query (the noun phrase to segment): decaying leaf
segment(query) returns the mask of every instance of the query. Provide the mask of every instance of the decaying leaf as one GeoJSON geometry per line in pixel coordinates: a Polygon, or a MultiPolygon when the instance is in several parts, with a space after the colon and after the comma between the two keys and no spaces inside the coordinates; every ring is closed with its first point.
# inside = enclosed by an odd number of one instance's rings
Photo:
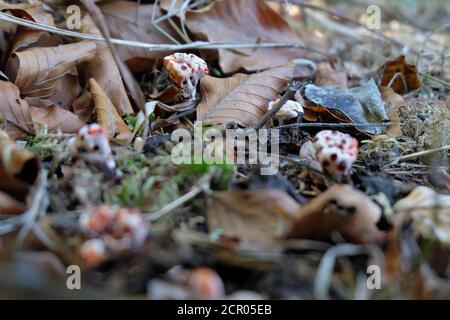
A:
{"type": "Polygon", "coordinates": [[[110,100],[106,94],[100,86],[92,77],[89,81],[90,88],[90,92],[92,96],[95,106],[95,110],[97,118],[97,122],[104,127],[107,131],[109,136],[117,143],[126,145],[130,142],[133,136],[132,132],[130,130],[118,113],[110,100]]]}
{"type": "MultiPolygon", "coordinates": [[[[97,42],[98,49],[95,57],[84,64],[84,69],[86,72],[86,79],[94,78],[110,99],[119,114],[121,115],[133,113],[133,110],[129,100],[118,68],[115,62],[112,54],[106,42],[97,42]]],[[[101,35],[101,33],[95,25],[90,16],[86,15],[82,21],[82,32],[101,35]]]]}
{"type": "Polygon", "coordinates": [[[66,74],[74,72],[74,68],[77,64],[91,59],[95,56],[97,49],[96,44],[90,40],[77,43],[61,45],[54,47],[36,47],[20,52],[13,53],[8,61],[6,72],[8,76],[17,86],[21,90],[21,94],[34,97],[47,98],[54,94],[58,80],[66,74]]]}
{"type": "Polygon", "coordinates": [[[395,92],[401,94],[405,94],[409,92],[417,89],[421,87],[421,82],[415,65],[409,64],[405,61],[405,56],[401,55],[397,59],[390,61],[386,62],[383,68],[383,73],[381,79],[381,86],[391,87],[395,92]]]}
{"type": "Polygon", "coordinates": [[[207,215],[209,230],[221,229],[225,236],[237,239],[245,243],[250,243],[269,244],[287,232],[292,226],[293,220],[296,213],[299,208],[299,204],[284,192],[276,189],[261,189],[263,190],[247,191],[215,192],[208,201],[207,215]]]}
{"type": "MultiPolygon", "coordinates": [[[[155,5],[146,5],[128,1],[115,1],[115,2],[104,4],[100,8],[109,26],[113,26],[110,31],[112,37],[158,44],[171,44],[174,42],[157,29],[157,28],[152,22],[152,15],[155,14],[155,18],[161,17],[161,13],[159,7],[155,5]]],[[[150,69],[153,64],[155,59],[159,59],[170,53],[169,52],[153,51],[142,48],[127,46],[118,46],[117,49],[122,60],[125,61],[133,72],[141,72],[150,69]]],[[[172,38],[177,38],[173,30],[167,22],[168,21],[164,21],[158,24],[159,28],[172,38]]]]}
{"type": "MultiPolygon", "coordinates": [[[[318,105],[326,108],[334,116],[343,121],[350,121],[356,123],[361,123],[365,124],[378,123],[389,120],[385,110],[384,104],[379,91],[373,79],[357,87],[350,89],[328,86],[320,87],[310,84],[305,86],[305,95],[308,100],[318,105]]],[[[384,131],[384,127],[370,126],[358,126],[357,128],[366,133],[371,134],[379,134],[384,131]]]]}
{"type": "Polygon", "coordinates": [[[334,185],[302,207],[297,213],[295,225],[288,233],[287,238],[328,239],[332,232],[336,231],[340,233],[351,241],[358,243],[367,243],[380,242],[386,238],[387,234],[376,226],[382,217],[381,208],[362,192],[347,185],[334,185]]]}
{"type": "MultiPolygon", "coordinates": [[[[248,43],[257,43],[272,42],[301,44],[300,40],[290,29],[287,23],[263,1],[257,0],[230,0],[226,1],[216,1],[212,7],[206,12],[187,12],[186,17],[186,26],[196,35],[211,42],[248,43]]],[[[257,49],[241,49],[235,50],[219,49],[219,62],[222,70],[227,73],[243,68],[249,71],[261,70],[286,64],[292,59],[303,55],[301,50],[290,48],[259,48],[257,49]]]]}
{"type": "Polygon", "coordinates": [[[234,122],[245,127],[255,124],[266,112],[268,107],[268,103],[280,95],[282,91],[292,79],[293,73],[293,67],[289,65],[287,66],[276,67],[266,71],[249,76],[238,74],[230,78],[224,79],[214,78],[208,76],[202,79],[200,84],[202,96],[202,101],[197,107],[198,120],[204,120],[216,124],[234,122]]]}

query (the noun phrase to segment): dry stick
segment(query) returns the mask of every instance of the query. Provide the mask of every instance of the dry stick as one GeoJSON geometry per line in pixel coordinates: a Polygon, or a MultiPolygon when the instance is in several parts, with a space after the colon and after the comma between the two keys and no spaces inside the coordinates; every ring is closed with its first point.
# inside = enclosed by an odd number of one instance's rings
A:
{"type": "Polygon", "coordinates": [[[450,150],[450,145],[446,145],[446,146],[441,147],[418,152],[415,153],[402,156],[399,157],[393,160],[395,163],[399,161],[406,160],[422,156],[434,153],[441,151],[450,150]]]}
{"type": "Polygon", "coordinates": [[[351,127],[359,127],[357,126],[366,127],[370,127],[389,126],[393,124],[394,122],[372,123],[324,123],[320,122],[318,123],[297,123],[285,125],[274,127],[274,129],[290,128],[301,127],[328,127],[332,128],[351,127]]]}
{"type": "Polygon", "coordinates": [[[140,110],[143,111],[146,100],[142,91],[138,83],[128,68],[122,60],[121,60],[117,51],[110,39],[111,39],[110,33],[106,22],[102,13],[96,4],[91,0],[82,0],[83,5],[84,5],[95,23],[99,28],[108,45],[116,63],[119,69],[123,79],[134,101],[140,110]]]}
{"type": "MultiPolygon", "coordinates": [[[[150,51],[177,51],[191,49],[201,49],[205,50],[226,49],[271,48],[295,48],[301,50],[313,52],[321,55],[327,57],[328,55],[320,50],[303,46],[297,43],[277,43],[273,42],[261,43],[219,43],[203,41],[197,41],[186,44],[157,44],[138,41],[126,40],[113,38],[109,38],[109,41],[114,44],[124,45],[128,46],[144,48],[150,51]]],[[[15,17],[6,13],[0,12],[0,21],[4,21],[16,24],[30,28],[70,37],[89,40],[100,41],[106,41],[106,39],[102,36],[71,31],[49,26],[24,19],[15,17]]]]}
{"type": "Polygon", "coordinates": [[[275,105],[274,108],[267,112],[256,124],[251,127],[255,129],[256,130],[258,130],[264,127],[274,116],[283,106],[295,93],[301,87],[302,83],[303,82],[295,81],[288,85],[288,89],[284,95],[281,98],[275,105]]]}
{"type": "Polygon", "coordinates": [[[214,169],[212,172],[207,173],[199,179],[198,183],[187,193],[153,213],[146,214],[146,219],[150,221],[154,221],[159,219],[166,214],[172,211],[179,206],[192,199],[196,196],[203,191],[208,190],[211,177],[214,173],[214,169]]]}

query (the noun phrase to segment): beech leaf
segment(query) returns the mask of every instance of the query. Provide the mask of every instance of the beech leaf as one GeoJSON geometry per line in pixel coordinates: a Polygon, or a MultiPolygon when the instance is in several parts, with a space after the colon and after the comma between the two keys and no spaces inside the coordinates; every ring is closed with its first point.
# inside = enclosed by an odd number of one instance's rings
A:
{"type": "Polygon", "coordinates": [[[118,113],[107,95],[94,78],[89,79],[90,91],[95,105],[95,109],[97,118],[97,122],[101,125],[107,130],[108,134],[116,143],[125,145],[131,142],[133,135],[128,127],[118,113]]]}
{"type": "MultiPolygon", "coordinates": [[[[216,1],[208,11],[202,12],[187,12],[186,17],[186,24],[190,31],[203,40],[207,39],[211,42],[248,43],[259,43],[270,42],[303,44],[300,40],[291,30],[289,26],[283,19],[263,1],[257,0],[228,0],[226,1],[216,1]]],[[[219,61],[221,69],[227,74],[242,68],[251,71],[261,70],[286,64],[293,58],[302,57],[302,51],[292,48],[259,48],[255,49],[219,49],[219,61]]]]}
{"type": "Polygon", "coordinates": [[[248,76],[240,74],[235,75],[231,78],[221,79],[208,76],[202,79],[200,83],[202,96],[202,100],[197,109],[197,120],[206,120],[211,123],[218,124],[233,122],[245,127],[255,124],[266,112],[270,101],[276,98],[293,78],[293,68],[290,64],[285,66],[276,67],[263,72],[248,76]]]}

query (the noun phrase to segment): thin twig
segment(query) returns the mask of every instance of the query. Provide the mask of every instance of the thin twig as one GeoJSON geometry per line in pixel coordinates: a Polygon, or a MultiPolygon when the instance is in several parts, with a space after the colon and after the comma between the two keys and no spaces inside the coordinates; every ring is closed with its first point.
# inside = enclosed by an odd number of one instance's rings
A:
{"type": "MultiPolygon", "coordinates": [[[[126,40],[114,38],[110,38],[111,43],[128,46],[144,48],[150,51],[179,51],[191,49],[213,50],[218,49],[231,49],[262,48],[295,48],[301,50],[313,52],[327,57],[327,54],[317,49],[303,46],[297,43],[276,43],[272,42],[262,43],[219,43],[203,41],[197,41],[186,44],[155,44],[138,41],[126,40]]],[[[71,31],[49,26],[24,19],[15,17],[6,13],[0,12],[0,21],[5,21],[34,29],[53,33],[65,36],[97,41],[106,41],[104,37],[99,35],[89,34],[71,31]]]]}
{"type": "Polygon", "coordinates": [[[442,147],[426,150],[422,151],[406,155],[396,158],[391,162],[396,163],[398,163],[397,162],[414,158],[430,154],[442,151],[449,150],[450,150],[450,145],[447,145],[442,147]]]}
{"type": "Polygon", "coordinates": [[[294,96],[295,92],[301,88],[302,84],[302,82],[295,81],[290,84],[289,83],[288,89],[278,102],[275,104],[274,108],[268,111],[253,127],[256,131],[262,128],[268,123],[269,123],[274,116],[292,96],[294,96]]]}
{"type": "Polygon", "coordinates": [[[370,127],[389,126],[393,124],[393,122],[373,123],[324,123],[318,122],[320,123],[296,123],[278,126],[273,128],[276,129],[290,128],[301,127],[327,127],[332,128],[353,127],[370,127]]]}
{"type": "Polygon", "coordinates": [[[107,43],[109,47],[111,53],[123,78],[124,82],[128,89],[135,103],[141,111],[143,111],[146,100],[143,93],[141,88],[129,69],[121,59],[115,47],[111,41],[111,37],[108,26],[104,18],[103,14],[96,4],[91,0],[82,0],[83,5],[85,6],[91,17],[101,32],[107,43]]]}
{"type": "Polygon", "coordinates": [[[146,214],[146,219],[150,221],[154,221],[159,219],[163,216],[172,211],[179,206],[192,199],[200,193],[208,188],[210,179],[214,171],[215,170],[211,170],[213,171],[206,174],[199,180],[197,185],[196,185],[187,193],[153,213],[146,214]]]}

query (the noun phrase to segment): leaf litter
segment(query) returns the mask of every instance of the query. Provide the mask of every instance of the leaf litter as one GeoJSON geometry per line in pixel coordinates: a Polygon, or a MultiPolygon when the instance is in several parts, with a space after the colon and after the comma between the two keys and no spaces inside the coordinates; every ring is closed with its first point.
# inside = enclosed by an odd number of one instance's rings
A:
{"type": "MultiPolygon", "coordinates": [[[[76,39],[66,27],[65,5],[60,1],[1,1],[2,39],[0,67],[0,274],[0,297],[67,297],[63,268],[76,263],[89,275],[82,298],[142,297],[152,299],[278,298],[283,299],[327,298],[350,299],[447,298],[450,287],[449,166],[450,83],[448,57],[448,33],[444,33],[443,3],[381,5],[383,11],[414,11],[418,18],[383,21],[383,29],[369,32],[365,26],[354,19],[365,14],[365,3],[336,5],[337,12],[323,8],[321,2],[248,1],[160,1],[150,5],[134,1],[82,1],[81,27],[76,39]],[[277,129],[279,134],[279,166],[276,175],[262,176],[259,164],[210,163],[194,158],[191,163],[175,164],[171,155],[177,144],[170,136],[178,128],[194,134],[200,127],[222,133],[227,129],[277,129]],[[381,290],[371,291],[358,284],[370,264],[377,264],[384,273],[381,290]],[[38,291],[22,280],[30,277],[42,284],[38,291]],[[25,264],[36,271],[18,275],[13,272],[25,264]],[[166,60],[181,56],[183,61],[173,60],[168,73],[166,60]]],[[[200,139],[204,151],[223,146],[224,159],[235,159],[237,150],[224,138],[200,139]]],[[[247,158],[255,151],[244,145],[247,158]]]]}

